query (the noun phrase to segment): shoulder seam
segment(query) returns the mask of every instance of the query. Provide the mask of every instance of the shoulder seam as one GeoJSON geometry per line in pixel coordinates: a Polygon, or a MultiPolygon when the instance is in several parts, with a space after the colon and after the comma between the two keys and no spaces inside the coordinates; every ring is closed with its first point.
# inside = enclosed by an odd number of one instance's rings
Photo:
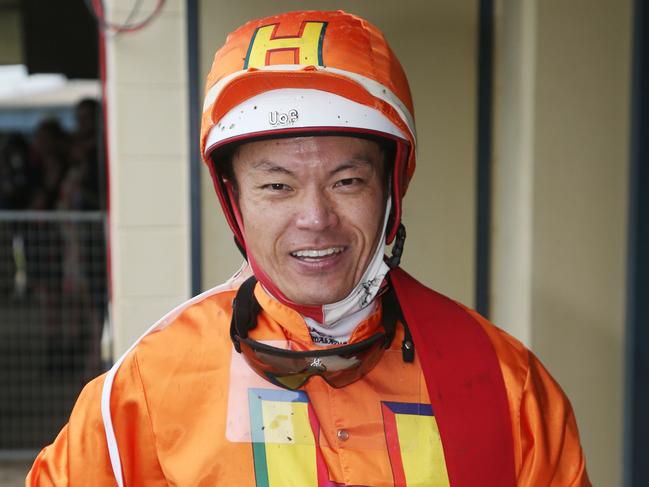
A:
{"type": "Polygon", "coordinates": [[[133,356],[137,377],[139,381],[144,399],[144,403],[146,407],[146,413],[150,429],[155,442],[154,446],[156,454],[156,458],[162,475],[166,481],[166,476],[158,455],[158,447],[157,449],[158,442],[155,431],[153,427],[153,422],[151,416],[149,402],[144,384],[142,379],[137,352],[137,350],[133,350],[133,356]]]}
{"type": "MultiPolygon", "coordinates": [[[[529,383],[531,379],[531,357],[532,355],[529,349],[525,348],[526,357],[525,364],[526,364],[525,371],[525,376],[521,390],[520,395],[517,400],[516,415],[516,419],[517,423],[516,426],[517,434],[522,435],[520,434],[522,420],[521,419],[521,412],[523,399],[529,386],[529,383]]],[[[522,451],[518,452],[521,456],[521,464],[517,475],[521,475],[523,464],[522,451]]]]}
{"type": "Polygon", "coordinates": [[[102,387],[101,402],[101,413],[105,431],[109,454],[114,476],[117,483],[118,487],[123,487],[123,478],[122,474],[121,461],[119,457],[119,450],[114,431],[110,409],[110,401],[113,383],[116,374],[126,357],[132,352],[142,339],[157,329],[161,328],[168,325],[172,321],[184,310],[190,306],[203,300],[213,295],[232,289],[235,275],[223,284],[202,293],[188,300],[176,307],[147,329],[117,360],[107,373],[102,387]]]}

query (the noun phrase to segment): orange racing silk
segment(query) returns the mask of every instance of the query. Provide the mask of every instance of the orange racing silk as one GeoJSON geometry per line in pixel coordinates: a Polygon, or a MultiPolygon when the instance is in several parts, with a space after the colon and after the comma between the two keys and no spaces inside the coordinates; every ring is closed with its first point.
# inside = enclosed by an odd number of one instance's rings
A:
{"type": "MultiPolygon", "coordinates": [[[[175,485],[180,486],[240,485],[245,486],[449,486],[442,443],[418,358],[411,364],[402,362],[400,347],[403,332],[400,328],[390,349],[368,375],[345,388],[333,389],[318,377],[311,379],[302,391],[293,392],[275,388],[253,375],[232,347],[229,334],[233,289],[204,294],[166,319],[165,327],[149,333],[127,354],[114,378],[108,403],[125,486],[175,485]]],[[[486,332],[495,349],[502,372],[511,419],[517,486],[589,486],[575,421],[568,399],[536,358],[517,341],[472,312],[486,332]]],[[[27,479],[27,486],[118,486],[111,465],[100,404],[106,374],[85,386],[67,424],[53,443],[41,451],[27,479]]],[[[269,297],[259,285],[255,292],[263,310],[252,336],[256,339],[287,339],[308,345],[310,337],[301,315],[269,297]]],[[[380,308],[353,333],[350,342],[361,341],[380,326],[380,308]]]]}

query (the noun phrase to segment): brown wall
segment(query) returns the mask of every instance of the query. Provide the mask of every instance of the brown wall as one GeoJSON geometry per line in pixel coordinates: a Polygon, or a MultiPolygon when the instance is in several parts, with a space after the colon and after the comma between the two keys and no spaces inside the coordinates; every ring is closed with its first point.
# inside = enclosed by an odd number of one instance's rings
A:
{"type": "Polygon", "coordinates": [[[535,1],[506,0],[499,3],[499,40],[497,72],[494,242],[493,319],[522,339],[539,356],[570,397],[576,413],[593,485],[622,485],[623,359],[628,160],[631,23],[631,2],[627,0],[535,1]]]}

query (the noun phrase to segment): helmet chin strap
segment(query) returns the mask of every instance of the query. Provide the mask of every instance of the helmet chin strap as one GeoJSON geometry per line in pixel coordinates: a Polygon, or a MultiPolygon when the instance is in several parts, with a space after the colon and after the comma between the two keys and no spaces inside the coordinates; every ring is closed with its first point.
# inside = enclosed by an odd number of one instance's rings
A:
{"type": "Polygon", "coordinates": [[[390,257],[386,259],[387,264],[391,269],[395,268],[399,266],[405,243],[406,235],[406,231],[405,227],[403,223],[399,222],[395,240],[390,257]]]}

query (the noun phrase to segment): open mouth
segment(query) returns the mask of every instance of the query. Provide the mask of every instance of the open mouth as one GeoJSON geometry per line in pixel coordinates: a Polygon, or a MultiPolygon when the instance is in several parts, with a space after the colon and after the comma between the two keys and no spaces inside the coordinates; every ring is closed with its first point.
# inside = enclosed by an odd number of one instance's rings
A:
{"type": "Polygon", "coordinates": [[[305,262],[318,262],[326,259],[341,253],[345,250],[345,247],[339,246],[330,247],[321,249],[305,249],[294,251],[290,253],[291,256],[296,258],[305,262]]]}

